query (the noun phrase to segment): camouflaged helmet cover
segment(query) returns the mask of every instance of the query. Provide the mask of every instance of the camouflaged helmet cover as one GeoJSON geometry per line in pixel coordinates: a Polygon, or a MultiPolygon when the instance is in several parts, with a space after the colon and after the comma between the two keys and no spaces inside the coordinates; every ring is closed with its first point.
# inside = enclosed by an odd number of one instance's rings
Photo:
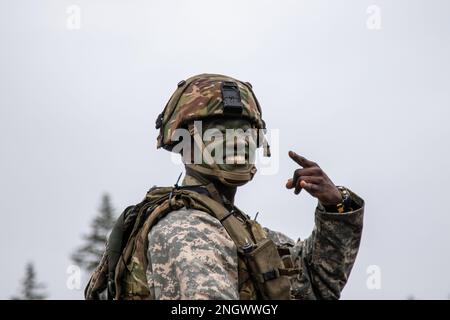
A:
{"type": "Polygon", "coordinates": [[[162,114],[158,116],[156,127],[160,130],[157,147],[162,147],[171,151],[174,142],[171,138],[174,131],[180,128],[188,128],[189,123],[192,123],[197,120],[203,120],[212,117],[231,117],[223,114],[223,103],[221,87],[224,81],[228,81],[235,82],[238,86],[244,111],[238,116],[250,121],[257,129],[265,129],[265,124],[261,116],[261,109],[249,83],[243,82],[227,76],[214,74],[201,74],[180,82],[177,89],[171,97],[166,106],[162,114]]]}

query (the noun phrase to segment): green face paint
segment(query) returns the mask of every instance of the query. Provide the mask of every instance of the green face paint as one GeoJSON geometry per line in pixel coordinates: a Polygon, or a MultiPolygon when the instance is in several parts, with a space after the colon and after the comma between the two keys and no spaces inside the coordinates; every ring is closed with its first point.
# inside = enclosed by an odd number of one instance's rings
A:
{"type": "MultiPolygon", "coordinates": [[[[214,160],[221,170],[232,172],[249,169],[255,161],[256,141],[256,129],[253,129],[249,121],[242,119],[222,119],[207,120],[202,122],[203,140],[206,150],[214,160]]],[[[202,166],[207,166],[204,156],[202,166]]]]}

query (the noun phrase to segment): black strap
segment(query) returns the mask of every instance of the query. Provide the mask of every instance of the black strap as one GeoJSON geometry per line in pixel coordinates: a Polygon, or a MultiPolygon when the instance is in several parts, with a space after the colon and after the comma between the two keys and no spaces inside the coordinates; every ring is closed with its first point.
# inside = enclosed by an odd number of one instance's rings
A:
{"type": "Polygon", "coordinates": [[[137,216],[132,214],[136,206],[128,206],[124,211],[119,217],[116,222],[110,234],[107,245],[108,276],[107,286],[107,290],[108,300],[114,299],[116,293],[115,282],[115,273],[116,267],[122,254],[123,248],[127,239],[128,239],[132,227],[137,216]],[[125,238],[125,242],[123,241],[125,238]]]}
{"type": "Polygon", "coordinates": [[[296,268],[287,268],[289,269],[283,268],[276,268],[278,269],[273,269],[267,272],[261,274],[260,281],[263,282],[269,281],[277,278],[281,276],[293,276],[298,274],[300,269],[296,268]]]}
{"type": "Polygon", "coordinates": [[[114,280],[115,276],[115,269],[119,260],[120,256],[122,252],[122,245],[123,233],[124,217],[126,210],[119,216],[112,230],[108,240],[107,250],[108,264],[108,282],[107,286],[108,296],[108,300],[112,300],[115,296],[116,291],[115,288],[115,284],[114,280]]]}
{"type": "Polygon", "coordinates": [[[221,225],[226,219],[227,219],[234,214],[234,212],[232,209],[226,216],[221,219],[220,220],[221,225]]]}

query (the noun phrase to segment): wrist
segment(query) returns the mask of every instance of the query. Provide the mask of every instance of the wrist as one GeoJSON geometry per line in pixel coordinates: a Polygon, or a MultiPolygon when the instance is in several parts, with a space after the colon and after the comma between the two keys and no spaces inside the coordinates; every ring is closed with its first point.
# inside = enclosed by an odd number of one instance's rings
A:
{"type": "Polygon", "coordinates": [[[327,206],[335,206],[342,202],[342,195],[340,191],[336,186],[333,193],[334,194],[326,196],[326,199],[319,199],[322,205],[327,206]]]}
{"type": "Polygon", "coordinates": [[[350,192],[344,187],[338,186],[337,185],[337,189],[340,195],[340,199],[336,202],[332,204],[322,203],[322,204],[327,212],[335,212],[342,213],[347,212],[352,210],[351,205],[352,201],[350,192]]]}

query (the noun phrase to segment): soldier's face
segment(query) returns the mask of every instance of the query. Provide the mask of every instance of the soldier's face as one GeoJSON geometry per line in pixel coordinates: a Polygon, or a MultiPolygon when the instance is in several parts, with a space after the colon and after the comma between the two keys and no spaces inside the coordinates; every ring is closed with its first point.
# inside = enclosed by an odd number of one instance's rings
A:
{"type": "Polygon", "coordinates": [[[210,154],[214,161],[222,170],[231,171],[241,170],[250,168],[255,162],[256,138],[256,131],[248,120],[240,119],[225,119],[214,119],[202,122],[203,139],[203,143],[205,147],[203,160],[203,164],[207,165],[206,153],[210,154]]]}

